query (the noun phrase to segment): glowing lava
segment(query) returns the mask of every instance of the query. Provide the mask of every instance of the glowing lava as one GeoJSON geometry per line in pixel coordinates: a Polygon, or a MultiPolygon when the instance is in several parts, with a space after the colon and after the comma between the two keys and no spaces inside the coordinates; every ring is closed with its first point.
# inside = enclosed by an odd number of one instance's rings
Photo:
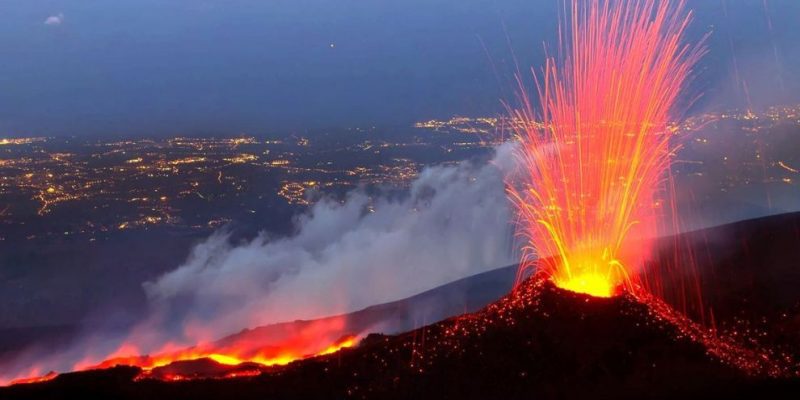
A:
{"type": "Polygon", "coordinates": [[[52,371],[47,374],[40,376],[36,376],[28,378],[21,378],[10,382],[10,385],[25,384],[45,382],[54,379],[59,375],[55,372],[52,371]]]}
{"type": "Polygon", "coordinates": [[[519,82],[521,108],[509,110],[515,120],[514,131],[520,143],[517,153],[521,168],[509,183],[509,194],[518,214],[518,234],[524,241],[519,278],[534,268],[562,288],[597,296],[609,297],[637,283],[637,275],[650,254],[652,240],[656,235],[671,157],[676,149],[668,126],[682,87],[687,83],[692,67],[704,52],[703,47],[681,44],[692,14],[684,11],[683,2],[633,0],[629,1],[597,0],[582,2],[573,0],[568,20],[559,32],[560,44],[559,59],[549,58],[537,85],[541,107],[535,110],[520,77],[519,82]]]}
{"type": "MultiPolygon", "coordinates": [[[[69,371],[84,371],[111,368],[117,366],[129,366],[141,368],[141,372],[135,379],[156,379],[174,381],[208,377],[215,378],[229,378],[259,375],[268,367],[285,365],[297,360],[333,354],[343,349],[355,346],[358,340],[358,336],[342,333],[346,329],[346,319],[340,316],[314,320],[284,324],[244,331],[217,341],[186,348],[182,348],[168,343],[152,355],[143,355],[139,348],[130,342],[123,343],[114,352],[99,359],[88,357],[74,364],[69,371]],[[219,367],[208,374],[203,372],[204,365],[203,360],[210,360],[219,367]],[[158,371],[164,367],[168,371],[158,371]]],[[[43,376],[44,366],[38,366],[6,382],[0,381],[0,385],[42,382],[55,378],[58,374],[53,372],[43,376]]]]}
{"type": "Polygon", "coordinates": [[[569,277],[564,280],[554,277],[553,280],[557,286],[575,292],[588,294],[597,297],[611,297],[616,294],[617,288],[614,284],[614,281],[610,279],[606,276],[600,273],[590,272],[575,276],[569,277]]]}
{"type": "MultiPolygon", "coordinates": [[[[235,366],[246,363],[256,364],[265,367],[288,364],[294,361],[311,357],[332,354],[344,348],[351,347],[356,344],[356,336],[347,335],[319,350],[315,350],[311,353],[306,353],[299,347],[286,346],[277,348],[269,347],[252,351],[242,351],[246,349],[226,348],[217,348],[213,346],[201,346],[176,352],[160,354],[155,356],[139,356],[111,358],[99,364],[78,369],[83,370],[104,369],[118,365],[135,366],[140,368],[144,371],[137,379],[149,378],[152,370],[178,362],[210,359],[217,363],[229,366],[235,366]]],[[[183,380],[189,378],[181,376],[173,376],[171,380],[183,380]]]]}

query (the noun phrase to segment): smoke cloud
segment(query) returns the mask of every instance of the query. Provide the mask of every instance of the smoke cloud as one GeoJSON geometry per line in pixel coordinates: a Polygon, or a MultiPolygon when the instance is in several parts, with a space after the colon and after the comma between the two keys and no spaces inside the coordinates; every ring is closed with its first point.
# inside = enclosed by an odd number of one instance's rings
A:
{"type": "Polygon", "coordinates": [[[185,264],[144,286],[156,314],[156,323],[171,331],[182,329],[187,339],[209,339],[193,337],[192,326],[217,327],[209,331],[204,328],[202,335],[218,336],[237,329],[284,321],[314,318],[352,311],[372,305],[404,298],[466,276],[513,263],[511,213],[504,191],[504,175],[511,162],[511,144],[498,147],[493,161],[485,165],[467,160],[455,166],[438,166],[425,169],[411,185],[408,195],[401,198],[371,198],[364,190],[354,190],[341,202],[325,198],[296,220],[296,234],[290,237],[272,238],[265,234],[238,245],[231,245],[229,233],[219,232],[195,247],[185,264]]]}

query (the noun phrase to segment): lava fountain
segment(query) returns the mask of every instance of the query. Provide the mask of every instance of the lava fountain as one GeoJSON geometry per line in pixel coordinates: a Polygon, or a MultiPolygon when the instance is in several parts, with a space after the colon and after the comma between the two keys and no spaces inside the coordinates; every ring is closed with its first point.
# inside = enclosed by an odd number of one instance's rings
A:
{"type": "Polygon", "coordinates": [[[559,287],[596,296],[611,297],[624,288],[638,286],[641,269],[649,255],[668,192],[666,183],[671,157],[677,149],[668,122],[673,118],[681,90],[687,84],[693,67],[705,51],[702,43],[694,45],[683,43],[692,15],[681,2],[593,0],[584,2],[573,0],[559,32],[558,57],[549,57],[537,82],[539,107],[535,108],[522,80],[518,75],[520,107],[508,109],[515,122],[513,130],[520,143],[517,153],[520,167],[508,183],[508,193],[517,213],[517,233],[523,241],[519,278],[534,270],[547,276],[559,287]]]}

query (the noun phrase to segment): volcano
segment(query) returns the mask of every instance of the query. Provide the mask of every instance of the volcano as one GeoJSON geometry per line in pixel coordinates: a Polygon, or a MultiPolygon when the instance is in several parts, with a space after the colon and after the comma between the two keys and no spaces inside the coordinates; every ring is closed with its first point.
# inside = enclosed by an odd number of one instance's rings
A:
{"type": "Polygon", "coordinates": [[[250,363],[229,366],[210,359],[177,362],[142,373],[139,368],[122,366],[60,375],[45,382],[22,384],[0,389],[0,398],[255,398],[524,398],[539,396],[551,398],[654,398],[683,396],[711,398],[764,397],[800,393],[796,356],[800,353],[795,340],[797,315],[796,267],[800,238],[800,214],[786,214],[680,235],[681,240],[662,240],[661,247],[684,242],[707,255],[698,264],[703,274],[713,274],[726,288],[713,292],[712,305],[721,309],[717,324],[722,333],[695,323],[662,301],[625,294],[610,298],[600,298],[560,289],[544,278],[531,277],[509,294],[479,310],[396,335],[369,334],[354,347],[272,368],[250,363]],[[750,320],[762,322],[763,338],[742,338],[736,329],[750,320]]]}

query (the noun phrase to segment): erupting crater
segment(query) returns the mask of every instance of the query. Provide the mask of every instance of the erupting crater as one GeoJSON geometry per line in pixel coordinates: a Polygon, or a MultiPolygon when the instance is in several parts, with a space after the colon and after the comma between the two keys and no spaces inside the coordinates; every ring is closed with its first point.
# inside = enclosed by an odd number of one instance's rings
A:
{"type": "Polygon", "coordinates": [[[571,262],[568,258],[563,258],[559,267],[551,274],[550,278],[556,286],[566,290],[598,297],[611,297],[620,294],[622,287],[628,278],[625,268],[617,259],[609,259],[608,251],[604,250],[598,257],[597,252],[584,255],[576,255],[571,262]]]}
{"type": "Polygon", "coordinates": [[[518,76],[520,107],[509,109],[514,134],[519,143],[516,153],[519,169],[508,180],[508,194],[517,211],[517,232],[523,243],[518,283],[531,271],[547,276],[558,287],[599,297],[610,297],[634,286],[647,286],[652,283],[640,277],[661,223],[673,210],[664,210],[669,190],[667,186],[671,159],[679,144],[673,143],[676,136],[669,124],[674,118],[682,88],[687,84],[693,67],[705,51],[703,45],[683,44],[692,14],[684,11],[684,2],[631,0],[621,1],[600,0],[581,2],[574,0],[559,31],[558,58],[548,58],[540,77],[534,76],[538,92],[538,108],[528,95],[522,78],[518,76]]]}

